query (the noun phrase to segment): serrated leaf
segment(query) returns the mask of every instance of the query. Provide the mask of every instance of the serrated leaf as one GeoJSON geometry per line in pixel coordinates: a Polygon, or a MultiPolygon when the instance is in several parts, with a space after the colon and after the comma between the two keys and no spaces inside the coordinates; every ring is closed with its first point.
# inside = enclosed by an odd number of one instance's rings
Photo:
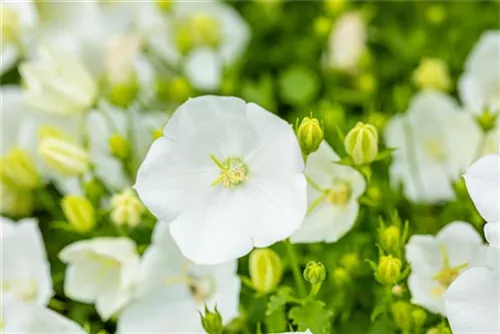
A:
{"type": "Polygon", "coordinates": [[[312,301],[303,305],[292,308],[289,313],[289,317],[298,328],[299,331],[304,331],[308,329],[315,334],[327,334],[331,333],[331,322],[330,322],[333,312],[330,310],[325,309],[325,304],[320,301],[312,301]]]}
{"type": "Polygon", "coordinates": [[[290,301],[292,292],[291,289],[287,288],[282,288],[274,295],[269,298],[269,301],[267,305],[266,314],[268,316],[272,314],[280,309],[284,307],[287,302],[290,301]]]}
{"type": "Polygon", "coordinates": [[[286,331],[287,329],[288,321],[284,307],[283,307],[268,315],[267,315],[265,320],[266,328],[266,332],[269,333],[281,333],[286,331]]]}

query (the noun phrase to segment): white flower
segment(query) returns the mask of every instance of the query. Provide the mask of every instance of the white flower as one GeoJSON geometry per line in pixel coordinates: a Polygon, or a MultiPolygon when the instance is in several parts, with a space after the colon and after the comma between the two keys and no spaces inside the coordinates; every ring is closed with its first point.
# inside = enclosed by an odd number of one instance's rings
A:
{"type": "Polygon", "coordinates": [[[404,193],[412,201],[422,203],[433,203],[452,200],[454,196],[452,185],[469,166],[473,160],[481,141],[481,132],[470,114],[460,111],[454,101],[445,94],[429,90],[420,92],[412,99],[408,113],[402,116],[396,116],[389,122],[385,134],[387,145],[398,149],[394,153],[394,160],[390,170],[391,180],[394,187],[402,183],[404,187],[404,193]]]}
{"type": "Polygon", "coordinates": [[[35,28],[38,22],[37,12],[33,1],[18,1],[2,2],[0,26],[2,33],[0,75],[12,68],[20,56],[24,53],[34,37],[35,28]]]}
{"type": "Polygon", "coordinates": [[[500,154],[486,156],[477,161],[469,168],[464,176],[467,188],[470,196],[480,214],[487,222],[484,228],[485,237],[491,245],[500,248],[500,158],[500,154]]]}
{"type": "Polygon", "coordinates": [[[182,63],[186,75],[195,88],[209,91],[219,89],[223,68],[231,64],[241,55],[249,41],[249,29],[246,23],[232,7],[216,1],[204,1],[202,2],[172,2],[171,13],[166,15],[152,6],[140,6],[138,23],[139,29],[145,37],[149,39],[149,43],[153,51],[175,65],[182,63]]]}
{"type": "Polygon", "coordinates": [[[498,248],[489,247],[487,255],[487,266],[477,267],[471,268],[461,274],[451,285],[446,292],[444,297],[445,301],[444,307],[451,328],[454,333],[460,334],[467,333],[471,334],[482,333],[500,333],[500,288],[499,265],[500,261],[498,248]]]}
{"type": "Polygon", "coordinates": [[[363,176],[352,167],[339,165],[334,162],[340,159],[327,142],[323,141],[317,151],[309,155],[306,163],[305,174],[308,179],[308,200],[309,208],[308,213],[300,229],[292,235],[291,239],[293,243],[335,242],[347,233],[353,227],[359,212],[359,205],[358,200],[367,187],[363,176]]]}
{"type": "Polygon", "coordinates": [[[253,247],[266,247],[289,236],[299,228],[307,209],[306,192],[306,182],[303,172],[304,166],[298,142],[290,125],[281,119],[253,103],[247,104],[239,98],[206,96],[189,100],[176,111],[165,127],[163,136],[155,141],[139,170],[135,187],[142,201],[159,219],[171,222],[170,229],[174,239],[185,256],[197,263],[204,264],[217,264],[246,255],[253,247]]]}
{"type": "Polygon", "coordinates": [[[92,106],[97,96],[97,83],[78,58],[71,53],[53,49],[45,48],[41,48],[39,53],[40,59],[26,62],[20,66],[20,71],[27,88],[26,93],[26,102],[34,108],[49,113],[60,115],[70,115],[86,111],[92,106]]]}
{"type": "Polygon", "coordinates": [[[65,275],[64,290],[67,296],[75,300],[87,303],[95,303],[97,311],[103,320],[107,320],[124,306],[130,299],[139,267],[139,258],[132,240],[125,238],[102,237],[76,242],[65,247],[59,254],[61,261],[68,264],[65,275]]]}
{"type": "Polygon", "coordinates": [[[198,311],[203,312],[205,303],[211,310],[216,304],[225,324],[229,323],[238,314],[239,296],[241,282],[237,274],[237,261],[233,260],[223,264],[212,266],[195,265],[182,255],[170,235],[168,223],[158,222],[153,235],[153,244],[145,251],[141,264],[141,280],[137,287],[137,296],[122,312],[118,320],[118,333],[130,333],[137,332],[160,333],[182,332],[197,333],[203,332],[201,321],[198,311]]]}
{"type": "Polygon", "coordinates": [[[3,296],[7,293],[20,300],[34,302],[41,305],[46,305],[53,294],[50,267],[46,254],[42,237],[36,219],[32,218],[22,220],[16,223],[7,218],[2,217],[0,218],[2,257],[1,270],[2,268],[1,282],[2,302],[3,296]]]}
{"type": "Polygon", "coordinates": [[[366,25],[364,20],[360,13],[352,12],[344,13],[336,22],[329,39],[327,59],[326,60],[329,67],[345,71],[353,71],[357,69],[359,65],[360,59],[366,49],[366,25]]]}
{"type": "Polygon", "coordinates": [[[29,334],[33,333],[56,334],[84,334],[85,330],[75,322],[43,306],[34,303],[30,303],[21,301],[9,294],[4,294],[2,299],[1,320],[0,327],[3,334],[16,334],[20,333],[29,334]]]}
{"type": "Polygon", "coordinates": [[[469,110],[475,113],[480,114],[486,109],[492,112],[496,112],[500,111],[500,31],[488,31],[483,34],[466,61],[464,73],[460,79],[459,84],[459,92],[462,100],[469,110]]]}
{"type": "Polygon", "coordinates": [[[444,305],[443,294],[450,285],[461,272],[470,266],[481,265],[485,255],[485,247],[480,236],[469,223],[456,221],[446,225],[435,237],[431,235],[413,235],[406,246],[406,257],[412,268],[408,281],[408,285],[412,295],[412,303],[419,305],[434,313],[444,314],[444,305]]]}

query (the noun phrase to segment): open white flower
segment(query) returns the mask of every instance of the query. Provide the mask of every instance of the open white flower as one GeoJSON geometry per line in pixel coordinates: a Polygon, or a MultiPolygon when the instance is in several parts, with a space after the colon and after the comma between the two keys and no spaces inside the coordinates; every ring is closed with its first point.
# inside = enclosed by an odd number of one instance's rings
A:
{"type": "Polygon", "coordinates": [[[389,122],[385,134],[387,145],[398,149],[394,153],[394,160],[390,170],[391,180],[394,186],[403,183],[405,195],[412,201],[422,203],[433,203],[452,200],[455,196],[452,185],[469,166],[473,160],[481,141],[481,132],[470,114],[460,111],[454,100],[442,93],[428,90],[418,93],[412,100],[408,113],[403,116],[396,116],[389,122]]]}
{"type": "Polygon", "coordinates": [[[4,296],[8,293],[19,300],[33,302],[45,306],[53,295],[50,267],[46,254],[42,237],[36,219],[24,219],[16,223],[5,217],[0,218],[2,257],[1,270],[2,268],[1,282],[2,302],[4,296]]]}
{"type": "Polygon", "coordinates": [[[124,306],[130,300],[133,287],[136,281],[139,265],[139,259],[135,245],[132,240],[125,238],[100,237],[76,242],[67,246],[60,252],[59,257],[63,262],[68,264],[65,275],[64,290],[67,296],[75,300],[87,303],[95,303],[97,311],[103,320],[107,320],[124,306]]]}
{"type": "Polygon", "coordinates": [[[363,54],[366,50],[366,24],[361,14],[354,12],[348,12],[339,18],[336,22],[329,39],[328,52],[326,60],[329,67],[345,71],[354,71],[359,67],[360,59],[363,54]]]}
{"type": "Polygon", "coordinates": [[[485,247],[480,236],[469,223],[456,221],[446,225],[436,236],[428,235],[413,235],[406,246],[406,257],[412,268],[408,281],[408,285],[412,295],[412,303],[419,305],[434,313],[444,314],[444,305],[443,294],[461,272],[471,266],[480,265],[485,262],[485,247]]]}
{"type": "Polygon", "coordinates": [[[84,329],[75,322],[43,306],[33,303],[25,302],[21,301],[9,294],[3,294],[2,303],[0,328],[3,334],[16,334],[20,333],[29,334],[33,333],[56,334],[85,334],[84,329]]]}
{"type": "Polygon", "coordinates": [[[212,266],[195,265],[183,256],[170,235],[168,223],[158,222],[153,235],[153,244],[145,251],[141,264],[141,279],[137,287],[136,297],[121,313],[118,322],[118,333],[146,332],[150,333],[185,332],[194,333],[203,332],[198,311],[203,312],[205,303],[211,310],[216,305],[225,323],[229,323],[238,314],[239,296],[241,282],[237,274],[237,261],[233,260],[223,264],[212,266]]]}
{"type": "Polygon", "coordinates": [[[486,110],[492,112],[496,112],[500,111],[500,30],[484,32],[466,61],[464,73],[460,79],[459,84],[459,91],[462,101],[470,111],[479,114],[486,110]]]}
{"type": "Polygon", "coordinates": [[[197,263],[204,264],[217,264],[246,255],[253,247],[266,247],[289,236],[299,228],[307,209],[306,182],[303,172],[304,166],[298,142],[291,126],[281,119],[253,103],[247,104],[239,98],[206,96],[189,100],[176,111],[165,127],[163,136],[155,141],[139,170],[135,187],[142,201],[159,219],[171,222],[170,229],[174,239],[185,256],[197,263]]]}
{"type": "Polygon", "coordinates": [[[461,334],[466,333],[472,334],[481,333],[500,333],[500,287],[499,266],[500,260],[498,248],[489,247],[487,254],[487,262],[485,266],[471,268],[462,273],[451,285],[446,292],[444,297],[445,301],[444,306],[449,323],[453,333],[461,334]]]}
{"type": "Polygon", "coordinates": [[[79,59],[71,53],[42,47],[39,51],[39,59],[23,63],[20,67],[20,71],[27,88],[26,93],[26,102],[34,108],[49,113],[60,115],[69,115],[86,111],[92,106],[97,96],[97,83],[79,59]]]}
{"type": "Polygon", "coordinates": [[[202,2],[172,2],[170,13],[161,13],[158,8],[151,6],[142,6],[139,10],[139,30],[148,38],[151,48],[159,55],[175,65],[181,63],[188,78],[194,87],[203,90],[215,90],[219,88],[224,66],[232,64],[243,52],[249,40],[249,28],[237,12],[231,7],[216,1],[204,1],[202,2]]]}
{"type": "Polygon", "coordinates": [[[480,214],[487,222],[484,228],[485,237],[491,245],[500,248],[500,154],[486,156],[475,162],[467,171],[464,176],[468,192],[480,214]]]}
{"type": "Polygon", "coordinates": [[[359,205],[358,200],[367,187],[363,176],[352,167],[341,165],[334,163],[340,159],[327,142],[323,141],[317,151],[309,155],[306,163],[305,174],[308,179],[308,202],[309,208],[308,213],[300,229],[292,235],[291,240],[296,243],[329,242],[335,242],[343,236],[353,227],[359,212],[359,205]]]}

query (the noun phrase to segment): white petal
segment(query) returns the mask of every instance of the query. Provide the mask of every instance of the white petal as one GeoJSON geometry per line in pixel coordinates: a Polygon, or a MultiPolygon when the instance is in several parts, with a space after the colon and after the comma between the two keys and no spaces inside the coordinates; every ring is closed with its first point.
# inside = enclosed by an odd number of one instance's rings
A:
{"type": "Polygon", "coordinates": [[[443,260],[440,245],[432,235],[413,235],[406,246],[406,257],[412,268],[412,273],[418,273],[419,275],[432,277],[442,269],[443,260]]]}
{"type": "Polygon", "coordinates": [[[459,266],[467,263],[471,264],[476,257],[480,255],[483,243],[482,239],[478,232],[473,228],[471,224],[464,222],[456,221],[447,225],[440,230],[436,237],[436,241],[439,243],[440,247],[445,247],[447,255],[449,259],[451,267],[459,266]]]}
{"type": "Polygon", "coordinates": [[[449,323],[453,332],[458,334],[465,333],[475,334],[476,333],[498,333],[500,330],[500,302],[499,279],[498,275],[494,275],[487,267],[476,267],[468,270],[461,274],[451,285],[445,294],[445,308],[449,323]]]}
{"type": "Polygon", "coordinates": [[[444,314],[443,295],[444,291],[437,281],[434,280],[426,275],[421,275],[413,273],[408,277],[408,285],[411,292],[412,296],[411,302],[415,304],[423,307],[433,313],[444,314]]]}
{"type": "Polygon", "coordinates": [[[221,80],[223,67],[222,60],[216,53],[209,49],[203,48],[199,48],[192,51],[185,60],[185,65],[184,65],[187,78],[196,89],[207,91],[214,91],[219,88],[221,80]]]}
{"type": "Polygon", "coordinates": [[[497,223],[489,223],[485,224],[484,228],[484,232],[486,240],[490,243],[490,245],[495,247],[500,248],[500,222],[495,222],[497,223]]]}
{"type": "Polygon", "coordinates": [[[478,211],[486,221],[492,223],[500,221],[500,155],[488,155],[475,162],[469,169],[464,176],[468,191],[478,211]]]}

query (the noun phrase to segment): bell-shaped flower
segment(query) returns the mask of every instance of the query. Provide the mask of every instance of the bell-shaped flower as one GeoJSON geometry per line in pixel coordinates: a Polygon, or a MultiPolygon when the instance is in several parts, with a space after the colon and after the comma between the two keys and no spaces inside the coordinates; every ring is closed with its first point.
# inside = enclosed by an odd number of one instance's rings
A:
{"type": "Polygon", "coordinates": [[[52,283],[50,268],[45,249],[43,240],[36,219],[32,218],[24,219],[18,222],[14,222],[7,218],[1,216],[0,221],[2,253],[2,262],[1,266],[2,272],[1,283],[2,301],[4,301],[3,297],[9,293],[12,297],[25,302],[33,302],[42,305],[47,305],[53,294],[52,283]]]}
{"type": "Polygon", "coordinates": [[[265,247],[287,238],[299,228],[306,211],[306,182],[303,172],[304,166],[299,145],[291,125],[255,104],[231,97],[205,96],[189,100],[177,110],[164,128],[163,136],[155,141],[139,169],[135,187],[143,203],[160,219],[171,223],[170,228],[173,238],[185,256],[197,263],[204,264],[217,264],[243,256],[254,247],[265,247]]]}
{"type": "Polygon", "coordinates": [[[79,241],[66,246],[59,254],[59,259],[68,265],[65,273],[64,290],[67,297],[85,303],[95,303],[97,311],[103,320],[107,320],[127,304],[131,297],[133,288],[136,281],[139,268],[139,259],[134,242],[126,238],[101,237],[93,239],[79,241]]]}
{"type": "Polygon", "coordinates": [[[317,151],[310,154],[307,159],[305,173],[308,183],[308,210],[307,215],[300,229],[292,235],[291,241],[295,243],[335,242],[352,229],[358,216],[359,210],[358,198],[365,192],[366,184],[364,177],[354,168],[334,163],[340,160],[338,156],[326,141],[323,141],[317,151]]]}
{"type": "Polygon", "coordinates": [[[411,266],[412,271],[408,279],[408,284],[412,297],[412,303],[419,305],[434,313],[444,314],[444,302],[443,295],[455,279],[465,270],[470,267],[484,264],[486,260],[486,247],[483,243],[481,237],[469,223],[456,221],[446,225],[436,236],[428,235],[413,235],[406,246],[406,257],[411,266]]]}
{"type": "Polygon", "coordinates": [[[118,320],[118,333],[146,332],[151,333],[196,333],[203,332],[201,320],[199,312],[204,312],[206,305],[210,310],[217,306],[225,325],[238,315],[239,296],[241,283],[237,273],[237,260],[232,260],[225,263],[213,266],[196,265],[183,256],[176,245],[170,234],[168,223],[158,222],[153,235],[152,245],[145,251],[141,263],[141,277],[136,289],[135,297],[121,313],[118,320]]]}

